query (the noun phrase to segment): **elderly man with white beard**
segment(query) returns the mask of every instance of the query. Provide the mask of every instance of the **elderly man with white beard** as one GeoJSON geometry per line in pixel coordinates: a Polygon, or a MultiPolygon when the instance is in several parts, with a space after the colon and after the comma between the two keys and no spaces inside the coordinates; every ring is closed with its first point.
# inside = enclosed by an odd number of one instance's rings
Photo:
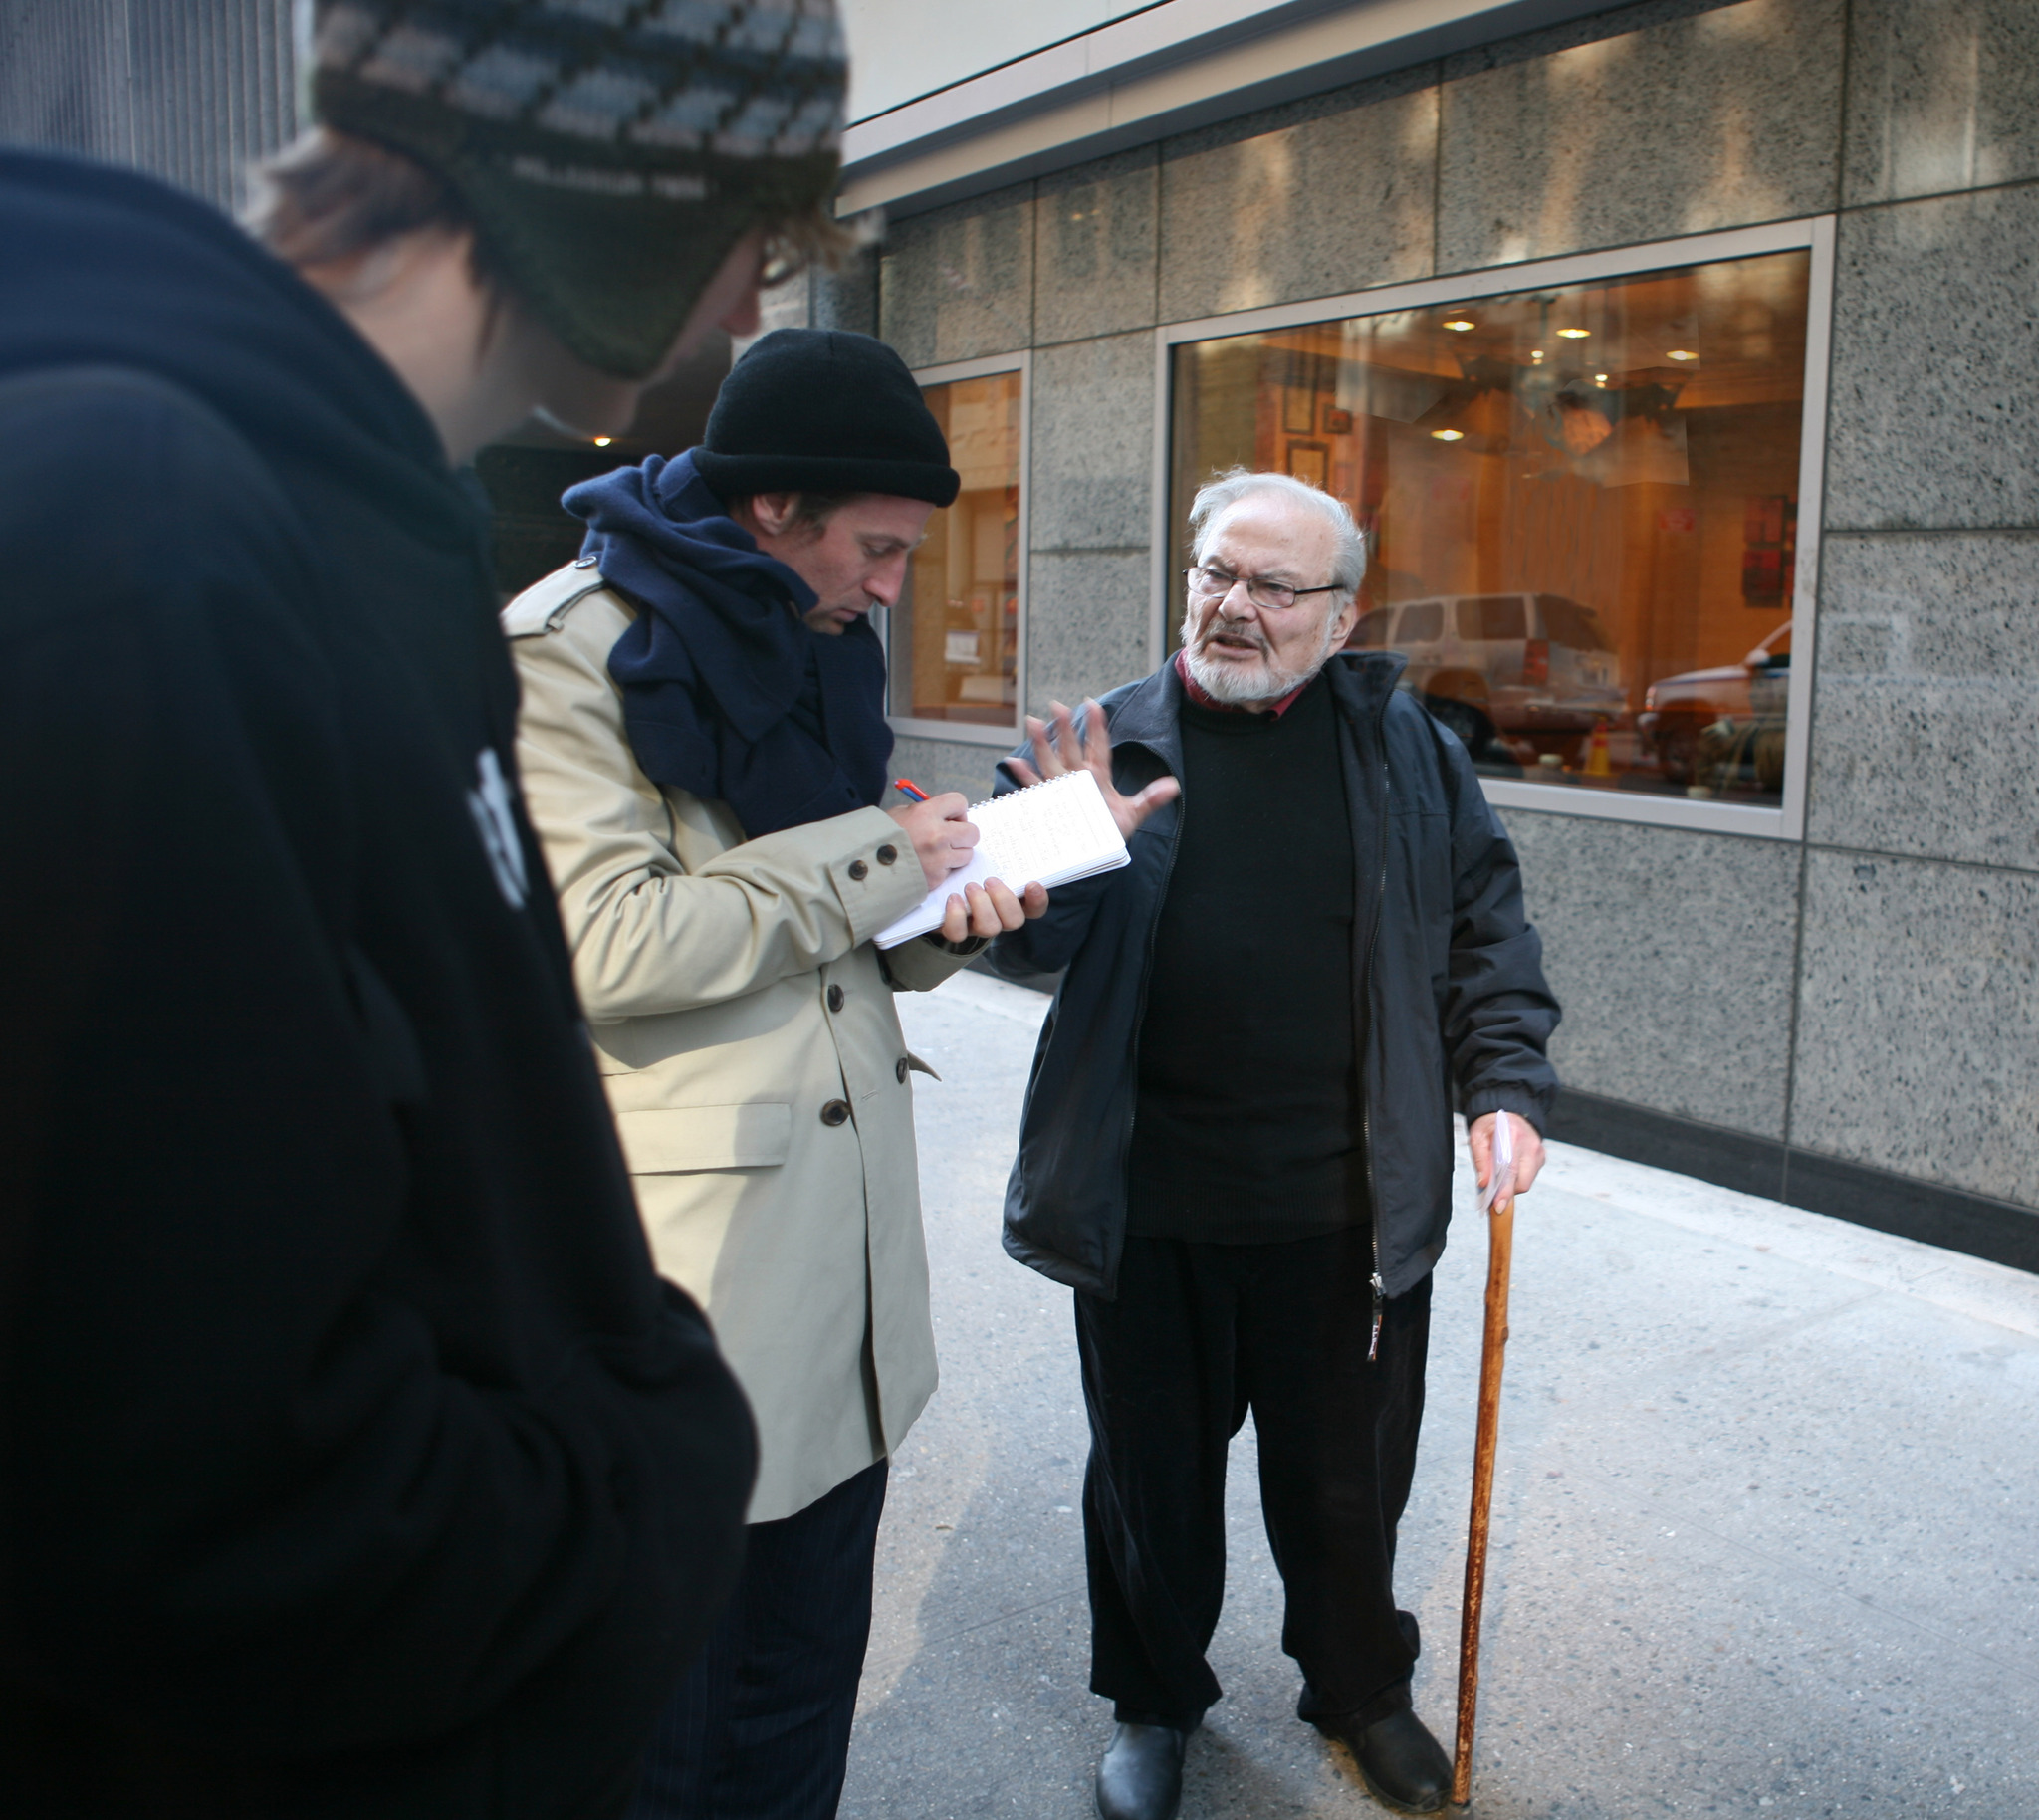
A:
{"type": "Polygon", "coordinates": [[[1400,656],[1339,651],[1354,622],[1366,548],[1344,504],[1288,476],[1233,471],[1198,493],[1181,649],[1160,670],[1070,714],[1057,703],[1002,768],[1002,790],[1082,767],[1116,808],[1160,804],[1130,838],[1128,867],[1057,891],[1045,916],[997,939],[992,965],[1016,976],[1063,973],[1033,1069],[1005,1215],[1008,1251],[1071,1288],[1092,1444],[1082,1504],[1093,1631],[1091,1690],[1114,1703],[1116,1727],[1096,1775],[1102,1820],[1173,1820],[1188,1742],[1221,1691],[1205,1657],[1225,1590],[1223,1495],[1229,1439],[1254,1414],[1263,1517],[1286,1597],[1281,1644],[1302,1671],[1298,1717],[1347,1744],[1374,1795],[1403,1813],[1441,1811],[1451,1764],[1411,1706],[1418,1626],[1393,1595],[1395,1531],[1411,1487],[1422,1409],[1431,1279],[1449,1222],[1455,1098],[1483,1182],[1498,1118],[1513,1119],[1512,1194],[1533,1182],[1555,1079],[1544,1053],[1558,1016],[1523,909],[1516,857],[1458,741],[1397,686],[1400,656]]]}

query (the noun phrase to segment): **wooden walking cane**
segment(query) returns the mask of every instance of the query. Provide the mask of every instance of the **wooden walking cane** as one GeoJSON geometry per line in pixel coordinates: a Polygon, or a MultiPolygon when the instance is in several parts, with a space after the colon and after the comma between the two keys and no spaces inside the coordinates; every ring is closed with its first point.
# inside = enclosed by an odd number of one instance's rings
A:
{"type": "MultiPolygon", "coordinates": [[[[1489,1252],[1471,1512],[1461,1634],[1457,1732],[1451,1804],[1462,1807],[1470,1802],[1478,1673],[1478,1652],[1505,1345],[1507,1340],[1513,1205],[1512,1192],[1505,1203],[1496,1200],[1489,1210],[1489,1252]]],[[[1497,1139],[1489,1168],[1490,1184],[1513,1162],[1504,1111],[1496,1117],[1497,1139]]]]}

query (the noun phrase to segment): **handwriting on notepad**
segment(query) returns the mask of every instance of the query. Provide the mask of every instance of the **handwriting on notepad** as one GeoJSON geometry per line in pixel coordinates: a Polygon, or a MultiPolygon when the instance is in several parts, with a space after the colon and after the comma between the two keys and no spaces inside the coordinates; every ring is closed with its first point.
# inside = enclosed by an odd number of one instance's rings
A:
{"type": "Polygon", "coordinates": [[[1109,857],[1124,845],[1089,772],[1064,774],[1068,779],[1083,778],[1090,788],[1063,787],[1063,779],[996,798],[973,809],[970,816],[983,837],[977,854],[990,864],[990,873],[1018,890],[1077,863],[1090,864],[1109,857]]]}
{"type": "Polygon", "coordinates": [[[969,817],[981,835],[968,863],[934,886],[919,905],[875,935],[875,945],[886,949],[939,927],[950,896],[962,894],[970,884],[983,885],[996,878],[1018,893],[1033,882],[1050,888],[1128,864],[1129,854],[1092,774],[1078,770],[972,806],[969,817]]]}

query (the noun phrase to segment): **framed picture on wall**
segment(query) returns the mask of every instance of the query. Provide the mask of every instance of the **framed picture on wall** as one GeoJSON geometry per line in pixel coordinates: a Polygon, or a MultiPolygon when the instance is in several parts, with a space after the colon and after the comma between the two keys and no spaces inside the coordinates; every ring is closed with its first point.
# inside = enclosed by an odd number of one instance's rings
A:
{"type": "Polygon", "coordinates": [[[1311,388],[1288,385],[1283,388],[1282,403],[1283,429],[1285,433],[1308,436],[1314,432],[1317,393],[1311,388]]]}
{"type": "Polygon", "coordinates": [[[1328,471],[1328,449],[1323,443],[1312,441],[1291,441],[1287,446],[1287,471],[1289,475],[1321,490],[1326,488],[1328,471]]]}
{"type": "Polygon", "coordinates": [[[1353,423],[1352,411],[1326,404],[1323,414],[1323,430],[1326,435],[1342,435],[1351,433],[1353,423]]]}

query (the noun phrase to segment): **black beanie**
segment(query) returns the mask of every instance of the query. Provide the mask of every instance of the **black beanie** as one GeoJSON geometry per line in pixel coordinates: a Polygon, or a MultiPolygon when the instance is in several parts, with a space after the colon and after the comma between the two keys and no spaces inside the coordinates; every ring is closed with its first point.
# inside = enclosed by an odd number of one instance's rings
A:
{"type": "Polygon", "coordinates": [[[908,368],[894,348],[871,337],[845,331],[788,328],[765,335],[744,354],[723,383],[707,424],[704,444],[693,452],[693,467],[725,503],[771,492],[876,493],[949,506],[959,493],[960,477],[950,464],[948,445],[908,368]]]}

